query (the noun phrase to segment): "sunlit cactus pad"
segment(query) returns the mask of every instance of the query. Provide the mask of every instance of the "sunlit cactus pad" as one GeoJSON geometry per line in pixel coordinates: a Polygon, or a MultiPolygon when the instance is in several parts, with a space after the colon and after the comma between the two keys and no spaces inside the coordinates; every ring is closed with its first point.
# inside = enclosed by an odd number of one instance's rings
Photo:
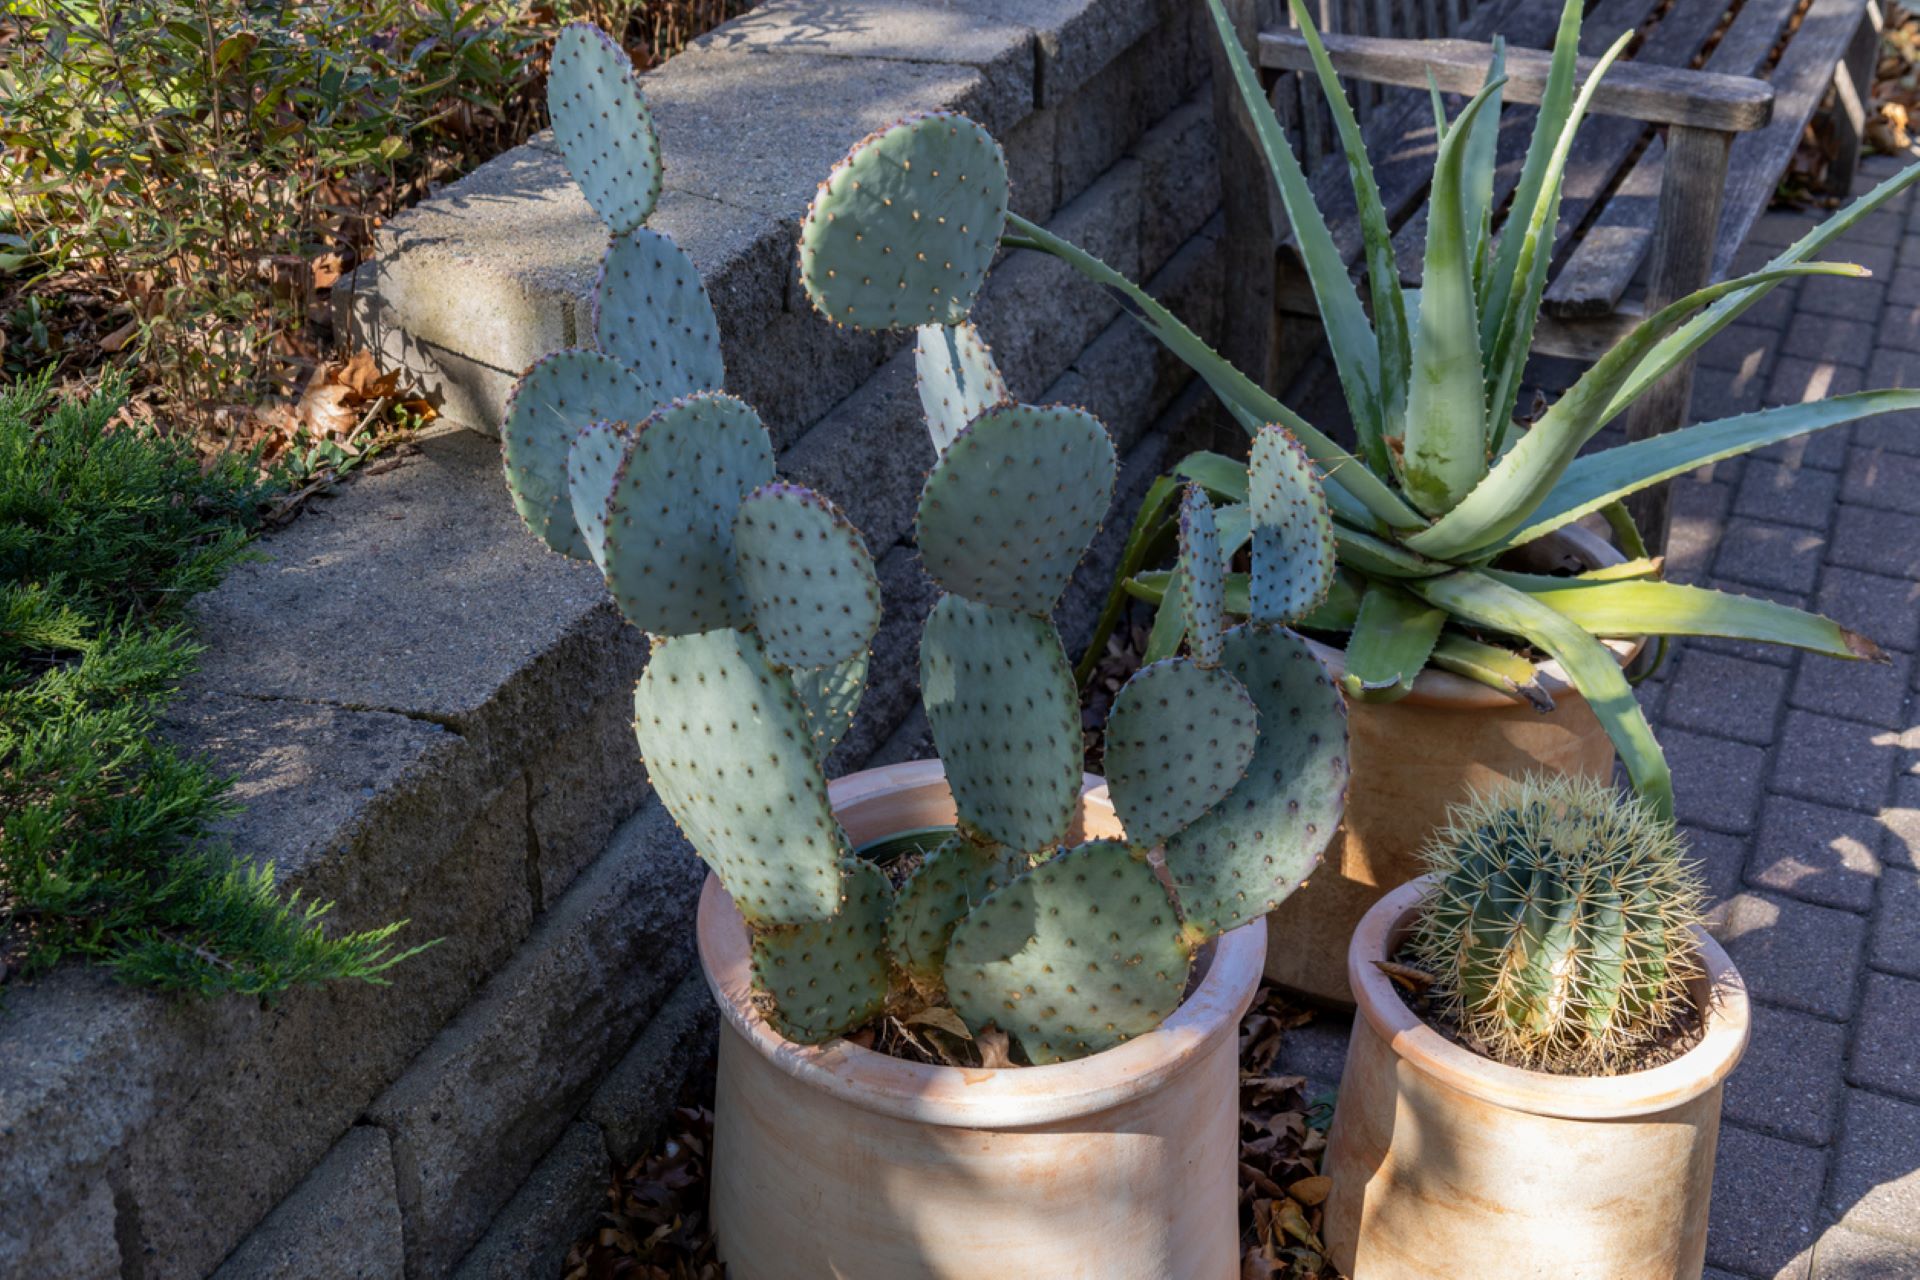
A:
{"type": "Polygon", "coordinates": [[[1167,839],[1211,809],[1242,779],[1255,753],[1259,717],[1251,698],[1232,676],[1182,658],[1170,658],[1141,668],[1124,686],[1112,705],[1106,733],[1105,770],[1113,803],[1131,843],[1147,846],[1167,839]]]}
{"type": "Polygon", "coordinates": [[[523,374],[510,394],[502,429],[503,460],[510,496],[525,524],[554,550],[577,558],[590,558],[589,548],[575,521],[568,479],[568,457],[573,440],[584,429],[598,421],[638,422],[653,411],[657,402],[622,363],[593,350],[561,350],[540,359],[523,374]]]}
{"type": "Polygon", "coordinates": [[[621,612],[634,626],[657,635],[689,634],[747,624],[751,619],[733,563],[733,519],[744,495],[773,480],[775,464],[770,441],[758,415],[743,402],[725,394],[703,393],[662,407],[640,425],[614,483],[606,537],[605,566],[608,585],[621,612]]]}
{"type": "Polygon", "coordinates": [[[946,589],[978,601],[1036,614],[1050,613],[1107,513],[1115,480],[1115,450],[1105,427],[1092,414],[1072,407],[1011,405],[989,410],[959,434],[926,479],[915,525],[921,558],[929,574],[946,589]]]}
{"type": "Polygon", "coordinates": [[[1075,811],[1081,778],[1082,744],[1077,691],[1056,631],[1044,618],[947,595],[934,607],[923,629],[920,654],[922,698],[962,823],[988,839],[1031,854],[1050,848],[1063,840],[1075,811]]]}
{"type": "Polygon", "coordinates": [[[1165,856],[1188,920],[1209,935],[1225,932],[1269,912],[1307,877],[1331,838],[1342,815],[1348,772],[1344,701],[1305,641],[1289,631],[1249,624],[1228,631],[1223,648],[1223,668],[1240,682],[1257,706],[1261,730],[1255,755],[1240,783],[1212,810],[1166,842],[1165,856]]]}
{"type": "Polygon", "coordinates": [[[871,863],[852,858],[845,866],[845,899],[836,915],[822,922],[757,928],[750,953],[756,987],[772,996],[771,1020],[782,1035],[801,1043],[814,1044],[853,1029],[877,1016],[887,1004],[890,976],[885,937],[892,896],[887,874],[871,863]]]}
{"type": "Polygon", "coordinates": [[[594,328],[599,349],[624,361],[659,402],[722,387],[725,374],[717,318],[697,268],[673,240],[644,226],[613,239],[604,257],[594,299],[594,328]]]}
{"type": "Polygon", "coordinates": [[[866,329],[913,328],[927,323],[956,324],[965,319],[995,254],[1007,212],[1009,188],[1005,160],[998,143],[980,125],[959,114],[936,112],[909,118],[858,143],[823,182],[803,222],[800,244],[801,279],[816,308],[834,322],[866,329]]]}
{"type": "Polygon", "coordinates": [[[1017,1039],[1033,1064],[1046,1064],[1100,1051],[1157,1027],[1177,1006],[1185,989],[1191,957],[1189,943],[1170,900],[1145,858],[1119,842],[1092,841],[1057,856],[989,896],[953,933],[944,967],[947,990],[953,1006],[973,1028],[993,1023],[1017,1039]]]}
{"type": "Polygon", "coordinates": [[[662,171],[659,145],[637,75],[628,56],[603,32],[589,23],[571,23],[562,28],[554,47],[548,86],[548,104],[555,135],[570,172],[595,212],[619,235],[640,226],[651,213],[661,191],[662,171]]]}
{"type": "Polygon", "coordinates": [[[757,925],[820,921],[839,908],[844,837],[830,810],[824,778],[814,759],[805,710],[784,676],[771,669],[757,639],[749,633],[721,630],[658,641],[635,690],[635,731],[654,789],[698,854],[721,876],[746,920],[757,925]]]}
{"type": "Polygon", "coordinates": [[[823,496],[803,487],[777,482],[755,490],[742,501],[733,521],[734,560],[739,579],[770,659],[781,666],[805,668],[831,666],[863,654],[881,619],[881,595],[871,557],[857,531],[823,496]]]}
{"type": "Polygon", "coordinates": [[[935,997],[943,990],[943,966],[952,930],[977,903],[1027,869],[1027,859],[1004,846],[980,842],[956,833],[929,854],[899,887],[888,925],[888,946],[898,967],[924,996],[935,997]]]}
{"type": "Polygon", "coordinates": [[[624,422],[600,421],[582,427],[567,453],[567,485],[574,521],[589,556],[604,569],[604,546],[607,515],[614,482],[631,440],[632,427],[624,422]]]}
{"type": "Polygon", "coordinates": [[[966,426],[990,408],[1010,402],[1007,386],[991,355],[991,351],[970,321],[954,325],[926,324],[918,329],[915,355],[917,388],[936,453],[943,453],[966,426]]]}
{"type": "Polygon", "coordinates": [[[1250,614],[1256,622],[1291,623],[1310,614],[1325,599],[1331,587],[1337,558],[1331,513],[1321,483],[1308,456],[1291,434],[1278,425],[1262,428],[1251,445],[1249,476],[1249,508],[1252,518],[1252,560],[1249,587],[1250,614]]]}

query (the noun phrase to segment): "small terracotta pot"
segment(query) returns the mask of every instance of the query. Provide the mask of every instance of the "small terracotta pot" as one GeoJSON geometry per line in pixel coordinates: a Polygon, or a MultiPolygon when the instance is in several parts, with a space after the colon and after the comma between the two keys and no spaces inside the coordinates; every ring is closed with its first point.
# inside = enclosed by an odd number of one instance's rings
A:
{"type": "MultiPolygon", "coordinates": [[[[1447,806],[1464,800],[1470,792],[1534,772],[1610,778],[1616,754],[1601,724],[1557,663],[1540,667],[1540,682],[1554,701],[1554,709],[1543,714],[1477,682],[1432,668],[1422,671],[1407,698],[1391,703],[1349,702],[1348,729],[1351,770],[1344,819],[1312,878],[1269,915],[1271,947],[1265,970],[1269,980],[1316,1001],[1346,1007],[1352,1004],[1344,960],[1348,940],[1362,916],[1383,895],[1421,873],[1418,853],[1431,831],[1444,822],[1447,806]]],[[[1595,567],[1622,561],[1616,549],[1584,530],[1569,528],[1557,534],[1556,544],[1573,564],[1595,567]]],[[[1336,682],[1344,673],[1344,651],[1315,644],[1315,650],[1336,682]]],[[[1609,643],[1624,663],[1638,650],[1634,642],[1609,643]]]]}
{"type": "Polygon", "coordinates": [[[1444,1038],[1410,1010],[1376,966],[1404,936],[1432,877],[1422,877],[1385,896],[1363,919],[1348,951],[1349,975],[1358,1003],[1324,1168],[1333,1181],[1323,1230],[1336,1265],[1364,1280],[1450,1280],[1465,1276],[1551,1277],[1555,1280],[1696,1278],[1702,1271],[1723,1081],[1740,1059],[1749,1036],[1749,1008],[1743,980],[1722,949],[1703,932],[1699,934],[1703,972],[1694,993],[1707,1018],[1702,1040],[1682,1056],[1659,1067],[1614,1077],[1576,1077],[1521,1070],[1496,1063],[1444,1038]]]}
{"type": "MultiPolygon", "coordinates": [[[[902,1280],[907,1277],[1021,1276],[1099,1280],[1229,1280],[1238,1275],[1237,1172],[1237,1026],[1258,985],[1266,945],[1264,920],[1220,938],[1201,958],[1205,973],[1188,999],[1157,1030],[1079,1062],[1001,1070],[969,1070],[909,1063],[837,1040],[818,1046],[795,1045],[775,1032],[752,1003],[747,930],[726,892],[710,877],[701,898],[697,926],[701,961],[722,1013],[711,1211],[730,1280],[902,1280]]],[[[936,761],[894,766],[843,778],[829,786],[835,813],[856,844],[955,821],[942,767],[936,761]]],[[[1080,821],[1090,836],[1121,831],[1099,779],[1089,779],[1080,821]]]]}

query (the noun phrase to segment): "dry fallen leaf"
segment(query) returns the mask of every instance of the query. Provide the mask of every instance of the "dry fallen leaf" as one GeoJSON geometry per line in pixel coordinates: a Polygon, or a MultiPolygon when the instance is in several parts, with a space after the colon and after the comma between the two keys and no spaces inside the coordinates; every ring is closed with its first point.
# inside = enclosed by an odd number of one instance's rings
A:
{"type": "Polygon", "coordinates": [[[972,1033],[956,1012],[944,1006],[931,1006],[902,1020],[909,1026],[927,1026],[964,1040],[974,1039],[972,1033]]]}
{"type": "Polygon", "coordinates": [[[1374,960],[1374,966],[1391,979],[1398,987],[1415,996],[1421,995],[1433,985],[1434,976],[1416,967],[1389,960],[1374,960]]]}
{"type": "Polygon", "coordinates": [[[982,1067],[991,1069],[1010,1068],[1014,1065],[1011,1058],[1009,1036],[995,1027],[990,1026],[977,1034],[975,1040],[980,1053],[982,1067]]]}
{"type": "Polygon", "coordinates": [[[1304,1206],[1317,1206],[1325,1200],[1331,1188],[1331,1179],[1324,1175],[1315,1175],[1300,1180],[1287,1187],[1287,1195],[1304,1206]]]}

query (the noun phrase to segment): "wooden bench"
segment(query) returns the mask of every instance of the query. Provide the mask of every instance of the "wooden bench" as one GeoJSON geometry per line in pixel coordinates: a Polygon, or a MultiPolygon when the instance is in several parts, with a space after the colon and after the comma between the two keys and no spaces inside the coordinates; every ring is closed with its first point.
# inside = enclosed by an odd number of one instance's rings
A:
{"type": "MultiPolygon", "coordinates": [[[[1598,0],[1588,6],[1581,52],[1590,60],[1627,29],[1641,30],[1637,44],[1605,81],[1569,161],[1552,270],[1534,350],[1589,361],[1612,345],[1648,311],[1725,276],[1832,84],[1840,155],[1829,171],[1828,189],[1843,195],[1851,188],[1882,18],[1874,0],[1598,0]]],[[[1331,57],[1357,101],[1406,283],[1417,284],[1424,239],[1424,198],[1433,160],[1433,116],[1427,90],[1429,72],[1445,92],[1471,95],[1486,79],[1496,32],[1507,40],[1507,104],[1538,103],[1561,5],[1555,0],[1316,0],[1331,57]]],[[[1227,354],[1264,384],[1282,390],[1317,344],[1282,316],[1315,314],[1314,302],[1250,125],[1216,49],[1214,89],[1219,131],[1230,291],[1227,354]]],[[[1223,0],[1280,117],[1300,141],[1316,196],[1350,265],[1363,249],[1348,175],[1302,38],[1284,22],[1285,0],[1223,0]]],[[[1689,364],[1649,391],[1628,414],[1627,435],[1633,440],[1685,425],[1694,374],[1689,364]]],[[[1536,112],[1523,105],[1503,115],[1494,207],[1516,186],[1536,112]]],[[[1651,541],[1664,540],[1666,499],[1663,487],[1640,497],[1634,512],[1651,541]]]]}

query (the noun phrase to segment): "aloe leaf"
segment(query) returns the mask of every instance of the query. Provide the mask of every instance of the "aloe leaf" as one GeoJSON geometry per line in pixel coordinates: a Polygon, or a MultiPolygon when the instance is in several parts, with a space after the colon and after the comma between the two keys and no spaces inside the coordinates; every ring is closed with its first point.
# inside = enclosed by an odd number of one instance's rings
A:
{"type": "Polygon", "coordinates": [[[1490,104],[1474,124],[1467,146],[1463,184],[1464,220],[1473,241],[1473,270],[1476,289],[1476,308],[1481,300],[1491,232],[1492,204],[1502,97],[1501,89],[1505,79],[1505,41],[1496,35],[1493,40],[1493,56],[1484,87],[1492,94],[1490,104]]]}
{"type": "MultiPolygon", "coordinates": [[[[1326,597],[1315,609],[1293,622],[1296,629],[1327,632],[1339,632],[1351,629],[1358,612],[1363,590],[1363,582],[1348,572],[1338,572],[1326,597]]],[[[1124,590],[1128,596],[1158,607],[1163,602],[1173,570],[1149,570],[1135,575],[1124,583],[1124,590]]],[[[1250,575],[1243,573],[1229,574],[1225,581],[1225,612],[1237,618],[1250,617],[1250,575]]]]}
{"type": "Polygon", "coordinates": [[[1446,611],[1392,584],[1378,581],[1368,584],[1347,644],[1345,671],[1340,684],[1350,698],[1368,702],[1392,702],[1405,697],[1428,660],[1448,616],[1446,611]]]}
{"type": "Polygon", "coordinates": [[[1673,817],[1672,774],[1613,652],[1575,622],[1535,598],[1478,572],[1464,571],[1433,578],[1413,580],[1406,584],[1415,594],[1465,620],[1524,638],[1556,659],[1585,698],[1613,742],[1639,794],[1663,817],[1673,817]]]}
{"type": "Polygon", "coordinates": [[[1205,381],[1250,436],[1267,424],[1286,426],[1325,473],[1329,501],[1343,514],[1363,507],[1370,518],[1396,529],[1422,528],[1427,522],[1346,448],[1336,444],[1223,358],[1149,293],[1092,255],[1017,214],[1008,214],[1012,234],[1002,236],[1004,246],[1039,250],[1061,259],[1084,277],[1118,293],[1131,316],[1205,381]]]}
{"type": "Polygon", "coordinates": [[[1507,537],[1502,545],[1521,545],[1555,530],[1628,495],[1702,466],[1803,434],[1882,413],[1920,409],[1920,390],[1881,390],[1847,395],[1812,403],[1786,405],[1688,427],[1574,459],[1523,526],[1507,537]]]}
{"type": "Polygon", "coordinates": [[[1392,578],[1429,576],[1445,572],[1454,566],[1418,555],[1397,544],[1337,523],[1334,528],[1336,548],[1340,561],[1363,573],[1392,578]]]}
{"type": "Polygon", "coordinates": [[[1586,571],[1574,576],[1580,581],[1601,582],[1657,578],[1664,569],[1664,557],[1648,557],[1643,556],[1586,571]]]}
{"type": "Polygon", "coordinates": [[[1616,546],[1627,556],[1637,559],[1645,558],[1648,554],[1648,548],[1643,535],[1631,512],[1622,501],[1616,500],[1603,505],[1599,512],[1607,524],[1616,546]]]}
{"type": "Polygon", "coordinates": [[[1219,454],[1207,451],[1196,451],[1181,459],[1173,468],[1174,474],[1200,484],[1219,500],[1246,503],[1249,493],[1248,464],[1219,454]]]}
{"type": "Polygon", "coordinates": [[[1182,592],[1182,574],[1176,567],[1167,576],[1164,586],[1164,593],[1150,631],[1142,664],[1148,664],[1176,655],[1186,634],[1185,616],[1181,605],[1182,592]]]}
{"type": "Polygon", "coordinates": [[[1123,612],[1126,600],[1125,583],[1143,567],[1152,548],[1167,525],[1170,513],[1181,489],[1174,477],[1160,476],[1150,485],[1129,531],[1113,584],[1110,588],[1094,631],[1075,671],[1076,683],[1083,687],[1090,679],[1123,612]]]}
{"type": "Polygon", "coordinates": [[[1306,176],[1220,1],[1206,0],[1240,97],[1252,122],[1288,216],[1294,238],[1304,264],[1354,422],[1362,438],[1383,436],[1378,343],[1347,267],[1314,200],[1306,176]]]}
{"type": "Polygon", "coordinates": [[[1525,522],[1557,482],[1584,443],[1599,429],[1605,406],[1631,371],[1657,342],[1698,309],[1767,277],[1821,274],[1835,275],[1858,274],[1860,268],[1837,265],[1806,264],[1765,272],[1708,287],[1667,306],[1642,323],[1590,369],[1546,413],[1459,504],[1429,528],[1403,538],[1408,547],[1432,558],[1454,560],[1501,541],[1525,522]]]}
{"type": "Polygon", "coordinates": [[[1377,338],[1380,403],[1379,429],[1356,418],[1356,431],[1368,462],[1377,475],[1390,473],[1385,438],[1402,434],[1406,411],[1411,353],[1406,310],[1393,243],[1393,236],[1357,118],[1303,0],[1290,0],[1294,19],[1306,43],[1336,127],[1356,198],[1356,208],[1363,240],[1377,338]]]}
{"type": "Polygon", "coordinates": [[[1510,422],[1537,323],[1553,251],[1566,167],[1577,132],[1606,73],[1626,49],[1634,33],[1624,32],[1598,61],[1573,104],[1543,171],[1541,189],[1524,229],[1513,279],[1496,283],[1495,290],[1505,289],[1504,311],[1496,329],[1487,364],[1487,401],[1494,426],[1491,448],[1497,453],[1510,422]]]}
{"type": "Polygon", "coordinates": [[[1825,617],[1768,599],[1655,580],[1592,581],[1585,579],[1486,571],[1488,576],[1545,604],[1592,634],[1604,638],[1631,638],[1646,635],[1707,636],[1784,645],[1844,659],[1884,659],[1874,642],[1825,617]]]}
{"type": "MultiPolygon", "coordinates": [[[[1603,420],[1610,421],[1624,411],[1650,387],[1692,355],[1778,284],[1777,279],[1726,298],[1663,340],[1635,370],[1607,407],[1603,420]]],[[[1920,178],[1920,165],[1910,165],[1833,215],[1766,265],[1770,270],[1808,261],[1866,216],[1887,204],[1920,178]]]]}
{"type": "Polygon", "coordinates": [[[1463,189],[1463,173],[1476,119],[1499,92],[1501,81],[1483,90],[1467,105],[1441,145],[1431,189],[1418,335],[1412,349],[1412,370],[1402,462],[1407,492],[1417,507],[1436,517],[1452,509],[1487,472],[1487,407],[1463,189]]]}
{"type": "Polygon", "coordinates": [[[1453,631],[1444,631],[1435,645],[1429,661],[1434,667],[1477,681],[1545,713],[1555,707],[1551,697],[1539,682],[1537,668],[1523,656],[1503,647],[1482,642],[1453,631]]]}

